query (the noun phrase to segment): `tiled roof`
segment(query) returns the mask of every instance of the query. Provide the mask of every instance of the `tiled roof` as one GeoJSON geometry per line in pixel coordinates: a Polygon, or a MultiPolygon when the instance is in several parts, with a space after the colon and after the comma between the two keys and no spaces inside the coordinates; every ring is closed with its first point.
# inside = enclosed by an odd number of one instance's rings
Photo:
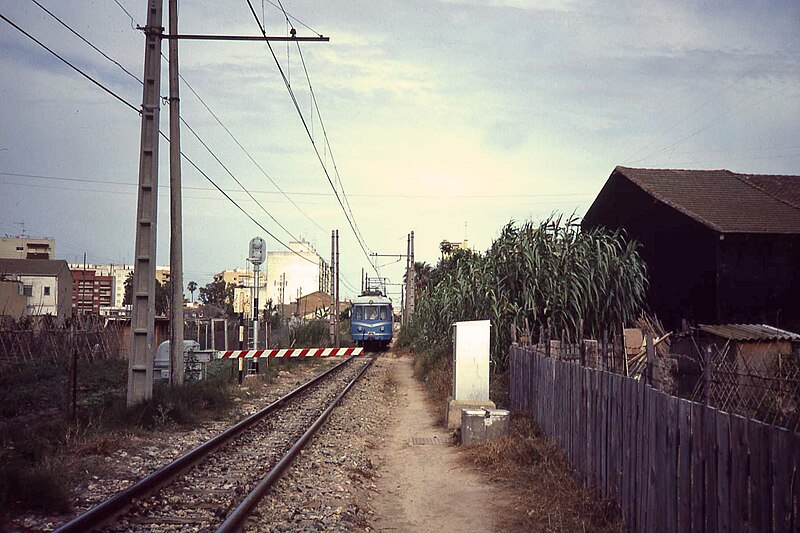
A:
{"type": "Polygon", "coordinates": [[[800,335],[784,330],[767,325],[747,324],[702,325],[700,323],[699,329],[704,332],[712,334],[716,336],[733,340],[800,340],[800,335]]]}
{"type": "Polygon", "coordinates": [[[800,233],[800,176],[773,176],[740,174],[724,170],[640,169],[617,166],[612,176],[621,175],[638,186],[653,197],[706,226],[722,233],[778,233],[791,234],[800,233]]]}
{"type": "Polygon", "coordinates": [[[56,276],[64,269],[69,270],[66,260],[24,259],[0,259],[0,274],[42,275],[56,276]]]}
{"type": "Polygon", "coordinates": [[[746,175],[745,179],[750,183],[770,195],[794,206],[800,209],[800,176],[759,175],[746,175]]]}

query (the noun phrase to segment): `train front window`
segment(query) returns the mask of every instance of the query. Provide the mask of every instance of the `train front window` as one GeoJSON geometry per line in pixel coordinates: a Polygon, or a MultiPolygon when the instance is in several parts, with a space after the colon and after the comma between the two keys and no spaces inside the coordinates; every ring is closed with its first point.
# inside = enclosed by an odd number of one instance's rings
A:
{"type": "Polygon", "coordinates": [[[383,306],[381,307],[380,308],[380,320],[387,320],[387,307],[383,306]]]}
{"type": "Polygon", "coordinates": [[[365,319],[368,320],[378,320],[378,316],[379,314],[378,310],[378,306],[365,306],[365,319]]]}
{"type": "Polygon", "coordinates": [[[356,320],[363,320],[363,307],[361,306],[356,306],[355,309],[355,316],[356,320]]]}

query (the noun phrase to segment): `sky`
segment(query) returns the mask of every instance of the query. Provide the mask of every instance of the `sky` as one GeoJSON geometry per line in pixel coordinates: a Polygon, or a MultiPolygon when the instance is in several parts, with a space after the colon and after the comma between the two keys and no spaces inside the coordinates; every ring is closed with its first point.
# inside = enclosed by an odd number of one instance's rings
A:
{"type": "MultiPolygon", "coordinates": [[[[415,231],[415,260],[436,263],[441,240],[467,240],[477,251],[485,250],[508,221],[541,220],[553,213],[584,214],[616,165],[653,168],[727,169],[749,173],[800,174],[800,9],[798,1],[446,0],[404,1],[282,0],[300,36],[328,35],[331,41],[302,43],[302,61],[296,46],[273,42],[275,54],[292,87],[299,114],[265,42],[180,42],[181,96],[181,114],[225,167],[184,127],[181,134],[183,152],[279,240],[268,236],[187,163],[183,163],[184,280],[206,284],[219,270],[244,266],[249,239],[262,235],[271,251],[298,237],[313,242],[323,257],[330,258],[330,231],[339,229],[344,296],[353,296],[371,259],[393,284],[401,281],[405,260],[367,257],[366,253],[404,254],[408,232],[415,231]],[[367,249],[363,252],[336,198],[324,168],[350,209],[367,249]],[[237,185],[234,176],[260,202],[260,207],[237,185]]],[[[4,21],[0,24],[0,234],[55,237],[57,257],[76,261],[132,263],[133,256],[141,117],[4,21]]],[[[134,26],[144,24],[147,3],[142,0],[35,0],[132,74],[142,77],[144,37],[134,26]]],[[[0,13],[137,108],[143,97],[140,83],[77,37],[31,0],[0,1],[0,13]]],[[[258,35],[260,30],[245,0],[180,0],[180,33],[258,35]]],[[[161,142],[157,263],[169,263],[168,144],[161,142]]],[[[276,0],[251,0],[269,35],[287,35],[288,26],[276,0]]],[[[168,95],[167,68],[163,61],[161,95],[168,95]]],[[[168,132],[168,107],[161,111],[161,130],[168,132]]]]}

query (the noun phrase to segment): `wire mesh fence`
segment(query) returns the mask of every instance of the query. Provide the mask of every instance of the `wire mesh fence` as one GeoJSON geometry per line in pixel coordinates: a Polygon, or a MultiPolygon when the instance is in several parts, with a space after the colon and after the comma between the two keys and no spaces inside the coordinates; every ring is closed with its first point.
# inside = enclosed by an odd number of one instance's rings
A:
{"type": "Polygon", "coordinates": [[[692,334],[672,336],[672,343],[662,341],[669,336],[642,336],[642,348],[627,348],[621,336],[610,335],[604,341],[586,340],[573,344],[545,340],[525,348],[539,356],[580,363],[585,367],[617,373],[646,383],[663,392],[707,405],[726,412],[739,415],[796,432],[800,432],[800,342],[783,339],[767,339],[745,342],[728,341],[700,336],[692,334]]]}

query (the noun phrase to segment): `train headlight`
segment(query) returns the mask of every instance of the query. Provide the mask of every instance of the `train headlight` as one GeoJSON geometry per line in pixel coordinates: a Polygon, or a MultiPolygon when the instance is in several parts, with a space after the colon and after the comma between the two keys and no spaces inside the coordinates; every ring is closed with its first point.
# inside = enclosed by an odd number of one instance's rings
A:
{"type": "Polygon", "coordinates": [[[358,332],[362,332],[363,330],[363,329],[360,325],[357,329],[358,332]]]}
{"type": "Polygon", "coordinates": [[[384,332],[385,331],[385,327],[381,326],[380,329],[381,332],[384,332]]]}

